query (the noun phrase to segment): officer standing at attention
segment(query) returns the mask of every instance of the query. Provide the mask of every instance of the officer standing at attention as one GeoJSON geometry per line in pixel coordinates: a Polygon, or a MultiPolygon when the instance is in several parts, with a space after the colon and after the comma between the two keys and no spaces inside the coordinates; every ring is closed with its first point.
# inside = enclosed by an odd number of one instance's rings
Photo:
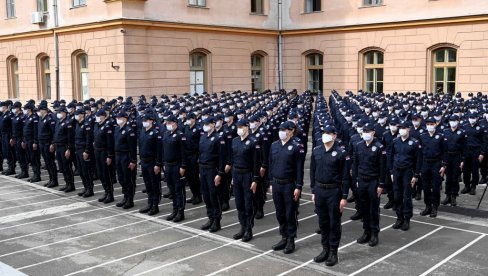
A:
{"type": "Polygon", "coordinates": [[[23,127],[23,146],[27,149],[29,160],[31,164],[33,172],[33,176],[27,180],[33,183],[41,181],[41,177],[40,176],[41,172],[40,155],[38,139],[38,128],[39,118],[36,113],[34,113],[35,106],[31,101],[25,105],[23,110],[25,117],[23,127]]]}
{"type": "Polygon", "coordinates": [[[159,131],[154,126],[155,119],[152,112],[147,112],[142,119],[142,129],[139,134],[140,148],[139,150],[142,174],[148,198],[148,202],[147,206],[139,210],[140,213],[148,213],[148,215],[152,216],[159,213],[159,205],[161,198],[161,170],[162,164],[157,161],[158,154],[161,150],[162,144],[162,137],[159,131]]]}
{"type": "Polygon", "coordinates": [[[199,175],[198,158],[198,154],[199,142],[201,134],[201,131],[196,122],[197,118],[196,114],[190,113],[187,117],[186,125],[184,130],[184,134],[186,137],[185,150],[185,154],[187,158],[187,168],[185,174],[190,187],[192,193],[192,197],[187,200],[187,203],[191,203],[194,205],[200,204],[202,201],[202,197],[200,187],[199,175]]]}
{"type": "Polygon", "coordinates": [[[0,123],[0,129],[2,141],[2,154],[4,158],[7,158],[7,166],[8,166],[7,170],[3,171],[2,174],[7,176],[15,174],[15,164],[16,160],[15,155],[15,148],[11,146],[10,142],[12,134],[12,125],[13,115],[9,108],[10,108],[11,102],[12,101],[8,100],[0,103],[0,108],[2,112],[0,123]]]}
{"type": "Polygon", "coordinates": [[[56,121],[48,114],[48,109],[47,102],[41,102],[38,108],[39,109],[38,138],[39,145],[40,151],[44,161],[46,169],[49,175],[49,181],[45,185],[49,188],[58,187],[57,168],[55,161],[55,154],[49,150],[53,137],[55,130],[56,125],[56,121]]]}
{"type": "Polygon", "coordinates": [[[84,188],[78,195],[85,198],[90,197],[94,195],[93,188],[94,184],[93,183],[91,168],[91,159],[93,155],[93,130],[90,122],[87,122],[85,118],[85,109],[77,109],[74,114],[74,118],[77,122],[75,132],[75,155],[79,168],[79,174],[83,184],[84,188]]]}
{"type": "Polygon", "coordinates": [[[405,231],[409,230],[410,224],[410,220],[413,215],[412,192],[420,175],[421,156],[420,151],[421,146],[417,140],[409,136],[410,127],[405,123],[401,123],[398,125],[400,137],[394,138],[388,158],[388,165],[389,169],[392,173],[391,177],[393,181],[394,195],[394,200],[397,207],[396,211],[397,219],[391,228],[396,229],[401,229],[405,231]]]}
{"type": "Polygon", "coordinates": [[[233,169],[232,173],[233,189],[238,217],[241,227],[240,231],[233,236],[234,239],[242,239],[243,243],[252,240],[252,230],[254,223],[254,202],[253,197],[256,192],[261,164],[260,160],[261,156],[261,147],[258,142],[250,137],[249,132],[249,122],[245,119],[241,119],[236,123],[238,136],[232,140],[231,165],[233,169]]]}
{"type": "Polygon", "coordinates": [[[323,144],[314,148],[312,152],[310,172],[312,194],[312,200],[315,204],[321,232],[321,242],[323,249],[321,253],[313,259],[316,262],[326,262],[326,266],[333,266],[338,263],[338,258],[337,254],[341,236],[341,217],[344,207],[347,203],[347,197],[350,179],[349,175],[350,169],[349,163],[350,158],[347,152],[340,147],[335,141],[337,137],[337,132],[334,126],[329,125],[324,128],[322,139],[323,144]]]}
{"type": "Polygon", "coordinates": [[[63,173],[64,178],[66,185],[58,190],[68,193],[69,192],[75,191],[74,178],[71,159],[72,149],[74,149],[74,133],[73,129],[72,124],[67,117],[68,112],[64,106],[63,106],[58,109],[58,111],[56,115],[58,120],[56,125],[54,134],[53,138],[53,142],[50,147],[50,151],[53,152],[55,151],[56,158],[58,165],[63,173]]]}
{"type": "Polygon", "coordinates": [[[447,161],[446,170],[446,181],[445,188],[446,198],[440,203],[443,205],[451,204],[452,207],[457,205],[456,199],[459,194],[460,187],[459,186],[459,178],[461,174],[461,168],[463,165],[466,141],[466,133],[459,126],[459,115],[451,115],[449,122],[450,128],[445,130],[444,131],[444,138],[446,141],[446,148],[447,154],[446,163],[447,161]]]}
{"type": "Polygon", "coordinates": [[[21,168],[21,173],[15,176],[16,178],[21,179],[29,177],[28,172],[28,166],[26,154],[26,145],[23,141],[23,129],[24,117],[23,113],[21,109],[23,105],[19,102],[15,102],[12,111],[13,115],[12,122],[12,137],[10,141],[10,145],[15,148],[17,159],[21,168]]]}
{"type": "Polygon", "coordinates": [[[122,111],[116,115],[116,119],[117,125],[114,131],[114,140],[115,162],[118,181],[119,181],[122,187],[122,192],[124,196],[122,200],[115,205],[118,207],[123,207],[123,209],[128,209],[134,207],[133,201],[135,192],[135,184],[133,180],[133,174],[136,173],[137,161],[137,138],[135,132],[127,123],[128,115],[125,111],[122,111]]]}
{"type": "Polygon", "coordinates": [[[103,196],[97,200],[106,204],[114,201],[113,190],[114,192],[113,183],[114,183],[110,176],[110,166],[112,166],[112,160],[114,156],[114,147],[113,128],[109,121],[105,109],[100,109],[96,114],[95,118],[96,122],[94,126],[94,145],[97,171],[104,190],[104,196],[103,196]]]}
{"type": "Polygon", "coordinates": [[[375,137],[375,126],[367,122],[363,128],[362,141],[357,144],[355,153],[353,157],[353,175],[357,175],[357,180],[359,203],[363,212],[363,224],[364,234],[356,241],[360,244],[369,243],[369,246],[374,247],[379,243],[378,234],[380,230],[379,225],[379,209],[380,199],[384,186],[384,182],[386,171],[386,149],[375,137]]]}
{"type": "Polygon", "coordinates": [[[272,189],[273,199],[276,211],[276,216],[279,224],[279,228],[282,239],[271,248],[276,251],[284,249],[284,254],[289,254],[293,252],[295,248],[295,240],[298,224],[296,215],[298,206],[296,203],[299,199],[303,183],[303,167],[305,154],[301,145],[294,141],[293,137],[295,126],[292,122],[286,121],[280,125],[279,136],[279,141],[274,142],[271,146],[269,160],[269,177],[272,184],[272,189]]]}
{"type": "Polygon", "coordinates": [[[485,128],[481,126],[478,121],[478,113],[470,113],[468,116],[468,122],[463,127],[466,134],[466,149],[465,158],[463,166],[463,181],[465,186],[460,193],[465,194],[476,195],[476,187],[479,181],[479,172],[480,164],[484,160],[487,142],[486,139],[487,134],[485,128]]]}
{"type": "Polygon", "coordinates": [[[171,198],[173,202],[173,210],[171,214],[165,218],[166,220],[176,222],[184,220],[184,210],[186,201],[185,186],[185,174],[187,161],[186,159],[184,143],[186,142],[186,138],[180,130],[178,130],[178,118],[172,114],[165,120],[166,130],[162,135],[162,146],[158,151],[158,163],[163,164],[168,188],[171,193],[171,198]]]}
{"type": "Polygon", "coordinates": [[[421,174],[424,192],[424,200],[426,207],[420,214],[422,216],[430,215],[430,217],[436,217],[439,204],[440,204],[440,189],[445,170],[445,166],[447,158],[446,153],[446,145],[443,134],[438,130],[436,130],[436,120],[430,116],[426,121],[426,127],[427,131],[420,135],[421,154],[422,154],[421,174]]]}
{"type": "Polygon", "coordinates": [[[217,191],[218,187],[221,183],[225,168],[229,160],[227,160],[225,137],[220,136],[215,130],[215,119],[210,116],[203,121],[203,129],[205,133],[201,136],[199,146],[199,154],[200,176],[201,189],[206,207],[209,220],[205,224],[201,226],[201,230],[208,230],[211,232],[218,232],[221,228],[220,223],[222,212],[219,196],[217,191]]]}

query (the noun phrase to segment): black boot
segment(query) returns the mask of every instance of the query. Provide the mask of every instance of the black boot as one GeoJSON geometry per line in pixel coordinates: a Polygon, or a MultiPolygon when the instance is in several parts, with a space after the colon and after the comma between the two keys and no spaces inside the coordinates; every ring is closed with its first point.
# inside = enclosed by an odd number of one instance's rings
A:
{"type": "Polygon", "coordinates": [[[76,190],[75,189],[74,183],[69,183],[68,185],[67,183],[67,188],[63,191],[66,193],[72,192],[76,190]]]}
{"type": "Polygon", "coordinates": [[[361,216],[360,212],[356,211],[356,213],[349,218],[354,221],[356,220],[360,220],[362,218],[362,214],[361,216]]]}
{"type": "Polygon", "coordinates": [[[469,194],[472,195],[476,195],[476,186],[472,186],[470,191],[469,194]]]}
{"type": "Polygon", "coordinates": [[[291,237],[287,239],[287,243],[286,246],[284,250],[284,254],[289,254],[293,252],[294,252],[295,248],[295,238],[293,237],[291,237]]]}
{"type": "Polygon", "coordinates": [[[393,230],[394,229],[398,229],[402,228],[404,221],[404,219],[402,218],[397,218],[396,222],[392,225],[393,230]]]}
{"type": "Polygon", "coordinates": [[[410,219],[405,219],[403,224],[401,228],[401,230],[406,231],[408,231],[410,226],[410,219]]]}
{"type": "Polygon", "coordinates": [[[321,253],[315,257],[313,258],[314,262],[319,263],[323,262],[328,259],[329,254],[330,250],[329,247],[324,247],[321,253]]]}
{"type": "Polygon", "coordinates": [[[106,191],[102,197],[98,199],[98,202],[104,202],[108,195],[108,194],[106,191]]]}
{"type": "Polygon", "coordinates": [[[369,241],[368,245],[371,247],[374,247],[379,243],[378,234],[377,232],[373,232],[370,240],[369,241]]]}
{"type": "Polygon", "coordinates": [[[152,208],[152,204],[149,204],[139,210],[139,213],[148,213],[151,208],[152,208]]]}
{"type": "Polygon", "coordinates": [[[371,237],[371,233],[365,231],[360,238],[357,239],[357,243],[362,244],[364,244],[370,241],[371,237]]]}
{"type": "Polygon", "coordinates": [[[200,227],[202,231],[203,230],[207,230],[211,228],[210,227],[214,224],[213,223],[214,220],[210,218],[209,219],[205,224],[200,227]]]}
{"type": "Polygon", "coordinates": [[[48,182],[44,184],[44,187],[48,187],[51,183],[52,185],[52,180],[49,180],[48,182]]]}
{"type": "Polygon", "coordinates": [[[29,177],[28,173],[27,171],[23,171],[18,175],[18,179],[24,179],[29,177]]]}
{"type": "Polygon", "coordinates": [[[135,206],[134,205],[133,199],[132,197],[128,197],[127,201],[126,202],[123,206],[122,208],[125,209],[129,209],[135,206]]]}
{"type": "Polygon", "coordinates": [[[8,176],[13,175],[17,174],[16,173],[14,169],[10,169],[4,172],[6,173],[4,175],[8,176]]]}
{"type": "Polygon", "coordinates": [[[457,206],[456,197],[457,196],[453,195],[451,197],[451,206],[457,206]]]}
{"type": "Polygon", "coordinates": [[[87,191],[83,194],[83,198],[86,198],[94,196],[94,193],[92,188],[91,188],[87,189],[87,191]]]}
{"type": "Polygon", "coordinates": [[[111,191],[107,196],[103,202],[105,203],[103,204],[107,204],[115,201],[114,200],[113,194],[111,191]]]}
{"type": "Polygon", "coordinates": [[[424,210],[420,212],[421,217],[422,216],[425,216],[430,215],[432,211],[432,207],[429,205],[430,206],[426,206],[424,210]]]}
{"type": "Polygon", "coordinates": [[[177,209],[173,209],[172,213],[166,217],[167,222],[168,221],[172,221],[176,216],[178,211],[177,209]]]}
{"type": "Polygon", "coordinates": [[[221,207],[222,211],[226,211],[230,209],[229,202],[227,201],[223,201],[222,205],[221,207]]]}
{"type": "Polygon", "coordinates": [[[322,233],[320,228],[316,228],[315,233],[317,234],[321,234],[322,233]]]}
{"type": "Polygon", "coordinates": [[[58,189],[60,191],[64,191],[68,188],[68,184],[66,184],[66,185],[58,189]]]}
{"type": "Polygon", "coordinates": [[[126,203],[128,201],[128,197],[124,195],[123,199],[117,203],[116,202],[116,207],[123,207],[126,203]]]}
{"type": "Polygon", "coordinates": [[[247,229],[249,230],[245,231],[244,236],[242,238],[242,242],[247,242],[251,241],[253,237],[252,230],[253,229],[247,229]]]}
{"type": "Polygon", "coordinates": [[[240,231],[237,233],[233,235],[233,239],[237,240],[242,239],[242,236],[243,238],[245,232],[245,228],[243,227],[241,227],[240,231]]]}
{"type": "Polygon", "coordinates": [[[221,228],[220,219],[215,219],[212,225],[209,230],[209,232],[213,233],[219,231],[221,228]]]}
{"type": "Polygon", "coordinates": [[[466,186],[461,190],[461,194],[466,194],[470,192],[470,187],[468,185],[464,185],[466,186]]]}
{"type": "Polygon", "coordinates": [[[184,218],[184,209],[179,209],[176,216],[174,217],[173,222],[179,222],[183,220],[184,220],[185,216],[184,218]]]}
{"type": "Polygon", "coordinates": [[[264,213],[262,209],[260,207],[256,212],[255,219],[259,219],[258,220],[263,218],[264,217],[264,213]]]}
{"type": "Polygon", "coordinates": [[[393,201],[391,200],[389,200],[384,206],[383,208],[386,209],[391,209],[393,206],[393,201]]]}
{"type": "Polygon", "coordinates": [[[85,187],[82,191],[77,194],[78,196],[82,197],[87,190],[85,187]]]}
{"type": "Polygon", "coordinates": [[[33,177],[29,179],[29,182],[33,183],[40,182],[41,180],[41,179],[40,175],[34,175],[33,177]]]}
{"type": "Polygon", "coordinates": [[[432,207],[432,213],[431,211],[430,217],[434,218],[437,217],[438,209],[438,207],[434,205],[432,207]]]}
{"type": "Polygon", "coordinates": [[[154,204],[150,210],[149,209],[148,215],[151,216],[155,215],[159,213],[159,209],[158,204],[154,204]]]}
{"type": "Polygon", "coordinates": [[[482,177],[479,182],[479,184],[487,184],[487,178],[486,177],[482,177]]]}
{"type": "Polygon", "coordinates": [[[47,188],[53,188],[59,186],[59,185],[57,180],[54,180],[50,182],[52,183],[48,185],[47,188]]]}
{"type": "Polygon", "coordinates": [[[281,250],[285,249],[285,248],[287,244],[287,239],[286,237],[282,237],[282,239],[276,244],[272,246],[272,249],[275,251],[281,250]]]}
{"type": "Polygon", "coordinates": [[[201,194],[200,196],[196,196],[192,202],[193,205],[197,205],[201,203],[202,203],[202,199],[201,194]]]}
{"type": "Polygon", "coordinates": [[[333,266],[337,264],[338,262],[337,249],[331,249],[328,259],[326,261],[326,265],[329,266],[333,266]]]}
{"type": "Polygon", "coordinates": [[[451,195],[446,195],[445,199],[442,201],[441,202],[442,205],[446,205],[451,203],[452,202],[451,197],[451,195]]]}

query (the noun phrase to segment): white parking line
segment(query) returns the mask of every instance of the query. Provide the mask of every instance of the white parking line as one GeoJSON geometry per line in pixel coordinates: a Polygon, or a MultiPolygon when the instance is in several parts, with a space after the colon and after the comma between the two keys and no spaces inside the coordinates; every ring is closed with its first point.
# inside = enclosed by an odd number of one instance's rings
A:
{"type": "MultiPolygon", "coordinates": [[[[300,265],[293,268],[278,275],[276,276],[283,276],[288,274],[301,268],[306,266],[311,263],[314,262],[313,259],[303,263],[300,265]]],[[[338,248],[338,251],[342,250],[354,244],[357,244],[357,241],[355,240],[338,248]]],[[[381,229],[380,228],[380,232],[385,230],[391,228],[392,225],[390,225],[381,229]]]]}
{"type": "Polygon", "coordinates": [[[90,205],[84,202],[78,202],[70,204],[58,206],[44,209],[21,213],[0,217],[0,224],[8,223],[13,222],[19,221],[25,219],[33,218],[41,216],[54,214],[77,209],[86,208],[90,206],[90,205]]]}
{"type": "MultiPolygon", "coordinates": [[[[100,264],[67,274],[64,276],[69,276],[92,270],[96,268],[108,265],[114,263],[136,256],[147,253],[170,246],[181,242],[195,238],[201,236],[207,235],[207,232],[202,232],[174,242],[155,247],[113,260],[100,264]]],[[[133,275],[133,276],[145,274],[165,267],[171,265],[205,254],[216,250],[233,244],[242,243],[240,240],[235,240],[209,250],[204,251],[181,259],[177,261],[165,264],[138,274],[133,275]]],[[[257,233],[253,236],[258,236],[271,231],[278,229],[278,227],[273,227],[273,228],[257,233]]],[[[316,216],[314,213],[313,215],[303,218],[298,221],[300,221],[316,216]]],[[[239,224],[239,221],[230,225],[226,225],[224,228],[239,224]]]]}
{"type": "Polygon", "coordinates": [[[375,261],[350,274],[349,275],[349,276],[353,276],[358,274],[371,267],[379,263],[393,255],[405,249],[431,235],[444,228],[442,225],[434,230],[424,235],[405,245],[375,261]]]}
{"type": "Polygon", "coordinates": [[[440,262],[435,265],[425,272],[420,275],[421,276],[425,276],[429,274],[445,263],[447,262],[474,244],[487,235],[480,235],[474,240],[464,246],[440,262]]]}

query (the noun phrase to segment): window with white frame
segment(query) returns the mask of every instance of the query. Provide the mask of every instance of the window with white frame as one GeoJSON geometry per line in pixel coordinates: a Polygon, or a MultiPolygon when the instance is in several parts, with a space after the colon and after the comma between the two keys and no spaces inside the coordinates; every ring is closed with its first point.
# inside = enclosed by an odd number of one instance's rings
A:
{"type": "Polygon", "coordinates": [[[438,93],[454,94],[456,90],[456,76],[457,54],[457,50],[453,48],[441,48],[433,51],[433,92],[438,93]]]}
{"type": "Polygon", "coordinates": [[[86,5],[86,0],[73,0],[73,7],[84,6],[86,5]]]}
{"type": "Polygon", "coordinates": [[[318,53],[313,53],[306,56],[306,62],[307,84],[307,89],[313,92],[323,91],[323,55],[318,53]]]}
{"type": "Polygon", "coordinates": [[[206,89],[206,69],[207,57],[205,53],[199,52],[190,54],[190,91],[192,95],[197,94],[201,95],[206,89]]]}
{"type": "Polygon", "coordinates": [[[259,14],[263,14],[264,12],[264,6],[263,4],[264,0],[251,0],[251,13],[259,14]]]}
{"type": "Polygon", "coordinates": [[[206,0],[188,0],[188,4],[191,6],[205,7],[206,5],[206,0]]]}
{"type": "Polygon", "coordinates": [[[369,51],[364,54],[364,78],[363,76],[364,82],[364,91],[374,93],[379,93],[383,92],[383,67],[384,59],[383,52],[377,51],[369,51]]]}
{"type": "Polygon", "coordinates": [[[383,0],[363,0],[363,6],[376,6],[381,5],[383,4],[383,0]]]}
{"type": "Polygon", "coordinates": [[[15,0],[6,0],[7,17],[8,18],[14,18],[15,16],[15,0]]]}
{"type": "Polygon", "coordinates": [[[308,13],[321,11],[321,0],[305,0],[305,5],[304,9],[305,13],[308,13]]]}
{"type": "Polygon", "coordinates": [[[48,0],[37,0],[37,11],[40,12],[47,12],[48,10],[48,0]]]}
{"type": "Polygon", "coordinates": [[[19,66],[18,59],[14,56],[10,56],[7,60],[7,72],[8,88],[8,92],[9,98],[19,98],[20,94],[19,85],[20,85],[19,76],[19,66]]]}

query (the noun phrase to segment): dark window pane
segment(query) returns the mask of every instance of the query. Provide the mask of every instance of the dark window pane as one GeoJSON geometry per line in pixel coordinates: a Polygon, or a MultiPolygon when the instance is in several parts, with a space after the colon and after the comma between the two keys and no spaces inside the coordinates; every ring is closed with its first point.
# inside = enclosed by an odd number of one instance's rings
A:
{"type": "Polygon", "coordinates": [[[445,49],[440,49],[435,52],[435,61],[438,62],[444,62],[445,58],[445,49]]]}
{"type": "Polygon", "coordinates": [[[444,68],[435,68],[435,81],[443,81],[444,79],[444,68]]]}
{"type": "Polygon", "coordinates": [[[375,69],[366,69],[366,78],[365,76],[366,81],[374,81],[374,74],[373,70],[375,69]]]}
{"type": "Polygon", "coordinates": [[[383,53],[381,52],[377,52],[377,64],[383,64],[383,53]]]}
{"type": "Polygon", "coordinates": [[[446,93],[450,94],[454,94],[455,90],[455,82],[448,82],[447,85],[447,89],[446,93]]]}
{"type": "Polygon", "coordinates": [[[449,49],[448,52],[448,62],[456,62],[456,59],[457,53],[455,49],[449,49]]]}
{"type": "Polygon", "coordinates": [[[374,52],[368,52],[367,54],[366,52],[365,59],[365,63],[368,64],[374,64],[374,52]]]}
{"type": "Polygon", "coordinates": [[[447,81],[455,81],[456,72],[456,68],[455,67],[453,68],[447,68],[447,81]]]}
{"type": "Polygon", "coordinates": [[[383,91],[383,82],[377,82],[377,90],[376,92],[382,93],[383,91]]]}
{"type": "Polygon", "coordinates": [[[444,88],[443,82],[436,82],[435,85],[435,89],[434,87],[435,93],[438,93],[443,92],[443,88],[444,88]]]}
{"type": "Polygon", "coordinates": [[[383,81],[383,69],[379,68],[381,69],[376,69],[377,75],[377,81],[383,81]]]}

